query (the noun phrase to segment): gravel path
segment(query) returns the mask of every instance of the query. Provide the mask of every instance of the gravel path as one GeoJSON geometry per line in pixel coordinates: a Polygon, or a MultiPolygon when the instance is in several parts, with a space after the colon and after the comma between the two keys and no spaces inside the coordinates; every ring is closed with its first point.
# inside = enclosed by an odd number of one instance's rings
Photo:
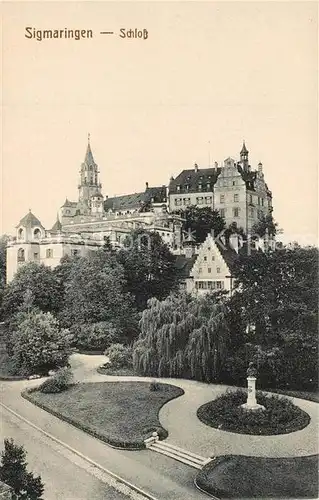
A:
{"type": "MultiPolygon", "coordinates": [[[[160,379],[161,381],[179,386],[185,391],[184,395],[167,403],[160,411],[160,420],[162,424],[169,432],[168,442],[205,457],[227,454],[233,454],[264,457],[291,457],[312,455],[318,453],[318,432],[319,416],[317,403],[295,398],[290,398],[293,402],[310,415],[311,419],[310,423],[306,428],[289,434],[273,436],[257,436],[232,433],[212,428],[202,423],[197,417],[196,412],[199,406],[213,399],[226,390],[227,386],[208,384],[194,381],[179,379],[160,379]]],[[[72,356],[71,363],[76,379],[87,382],[125,380],[149,381],[154,379],[147,377],[122,377],[101,375],[96,372],[96,368],[108,359],[104,356],[92,356],[76,354],[72,356]]]]}

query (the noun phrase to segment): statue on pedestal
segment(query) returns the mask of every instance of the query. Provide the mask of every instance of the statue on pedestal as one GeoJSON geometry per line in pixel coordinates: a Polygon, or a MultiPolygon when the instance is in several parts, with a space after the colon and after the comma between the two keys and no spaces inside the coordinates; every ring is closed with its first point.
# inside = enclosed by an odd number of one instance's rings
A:
{"type": "Polygon", "coordinates": [[[257,376],[257,369],[254,363],[252,362],[250,362],[246,374],[247,372],[247,377],[252,377],[256,378],[257,376]]]}
{"type": "Polygon", "coordinates": [[[256,396],[256,387],[255,387],[257,375],[257,369],[254,363],[250,361],[246,374],[247,372],[247,391],[248,395],[247,397],[247,401],[245,404],[241,405],[241,407],[247,410],[264,410],[265,408],[261,405],[257,403],[256,396]]]}

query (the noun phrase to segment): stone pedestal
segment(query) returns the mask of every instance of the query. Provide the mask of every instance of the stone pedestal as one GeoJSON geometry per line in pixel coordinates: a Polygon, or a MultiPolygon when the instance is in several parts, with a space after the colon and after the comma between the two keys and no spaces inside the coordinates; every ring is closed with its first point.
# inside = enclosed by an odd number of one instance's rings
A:
{"type": "Polygon", "coordinates": [[[256,396],[256,377],[247,377],[248,387],[248,394],[247,401],[245,404],[241,405],[241,407],[247,410],[265,410],[264,406],[261,405],[257,403],[256,396]]]}

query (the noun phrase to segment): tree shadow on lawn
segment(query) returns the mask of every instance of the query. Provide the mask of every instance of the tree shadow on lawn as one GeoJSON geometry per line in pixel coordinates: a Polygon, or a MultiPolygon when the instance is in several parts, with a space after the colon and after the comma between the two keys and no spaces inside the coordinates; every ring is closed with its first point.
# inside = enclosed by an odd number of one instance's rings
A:
{"type": "Polygon", "coordinates": [[[63,392],[54,394],[46,394],[39,391],[23,392],[23,397],[65,421],[116,447],[136,449],[144,448],[144,440],[155,431],[159,432],[160,439],[166,438],[168,434],[162,427],[159,421],[159,411],[165,403],[184,394],[181,388],[168,384],[157,383],[157,390],[151,390],[151,383],[145,382],[126,382],[117,381],[111,382],[78,383],[63,392]]]}

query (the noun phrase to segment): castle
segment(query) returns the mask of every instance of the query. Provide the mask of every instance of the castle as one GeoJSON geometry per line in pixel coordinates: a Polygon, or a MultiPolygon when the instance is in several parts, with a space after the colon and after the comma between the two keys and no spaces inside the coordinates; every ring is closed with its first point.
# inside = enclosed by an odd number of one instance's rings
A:
{"type": "Polygon", "coordinates": [[[237,163],[233,158],[227,158],[222,165],[215,164],[213,168],[199,168],[197,164],[191,169],[184,170],[175,178],[171,178],[168,186],[149,187],[147,182],[143,192],[110,198],[103,196],[99,175],[99,169],[94,159],[89,138],[84,160],[80,167],[79,194],[77,202],[66,200],[59,210],[57,219],[51,229],[46,229],[39,220],[31,211],[22,218],[16,228],[16,236],[9,241],[7,247],[7,282],[11,281],[19,266],[27,262],[37,262],[53,267],[57,266],[64,255],[76,255],[85,256],[90,252],[102,247],[107,239],[115,248],[121,247],[132,230],[139,229],[158,232],[164,241],[176,256],[178,268],[184,270],[185,286],[189,291],[231,287],[226,278],[231,272],[227,264],[226,253],[235,252],[234,247],[225,253],[210,237],[200,248],[196,248],[183,239],[182,230],[183,218],[175,212],[183,210],[192,204],[201,207],[207,206],[218,211],[225,219],[227,225],[235,223],[249,234],[253,225],[264,215],[272,212],[272,194],[265,182],[262,163],[258,164],[257,170],[253,170],[249,164],[249,153],[244,142],[240,154],[240,159],[237,163]],[[208,256],[202,255],[205,248],[214,253],[210,258],[219,262],[218,266],[199,266],[200,259],[208,256]],[[203,279],[203,268],[206,273],[203,279]]]}

